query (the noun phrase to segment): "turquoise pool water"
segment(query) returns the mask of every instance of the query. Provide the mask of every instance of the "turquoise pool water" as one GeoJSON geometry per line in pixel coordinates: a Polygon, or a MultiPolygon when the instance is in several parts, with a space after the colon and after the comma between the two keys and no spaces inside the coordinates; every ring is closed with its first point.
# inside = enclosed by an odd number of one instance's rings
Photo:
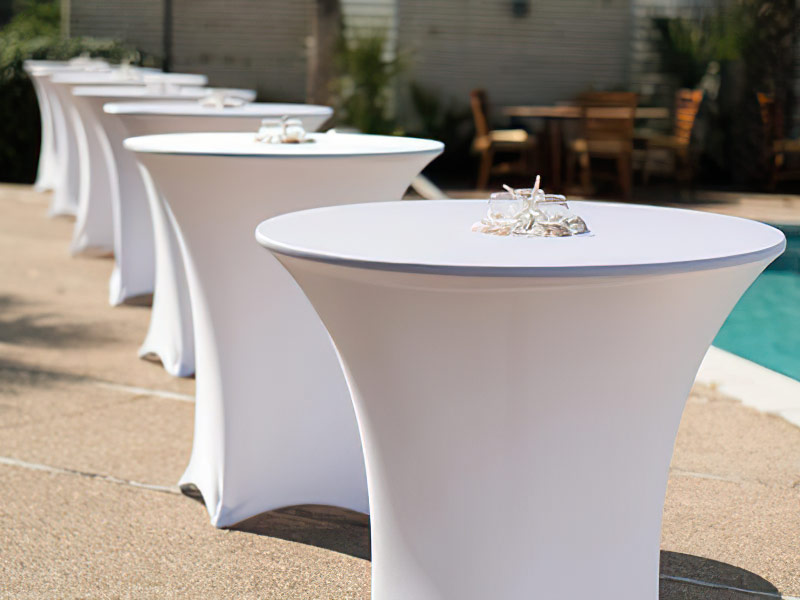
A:
{"type": "Polygon", "coordinates": [[[784,255],[775,261],[754,283],[741,299],[725,323],[714,341],[714,345],[800,381],[800,226],[779,226],[787,236],[787,249],[784,255]]]}

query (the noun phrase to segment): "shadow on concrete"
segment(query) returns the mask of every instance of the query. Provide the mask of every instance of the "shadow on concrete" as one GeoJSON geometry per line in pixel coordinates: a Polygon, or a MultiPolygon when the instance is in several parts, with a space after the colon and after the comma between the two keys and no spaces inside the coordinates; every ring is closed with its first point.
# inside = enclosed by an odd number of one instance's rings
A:
{"type": "Polygon", "coordinates": [[[51,388],[63,383],[80,383],[86,381],[86,377],[66,372],[32,366],[6,358],[0,358],[0,395],[4,393],[17,394],[24,390],[36,387],[43,388],[51,388]]]}
{"type": "MultiPolygon", "coordinates": [[[[367,560],[371,559],[370,527],[369,516],[364,514],[336,507],[319,505],[298,505],[265,512],[240,522],[228,529],[286,540],[329,550],[367,560]]],[[[203,504],[203,496],[196,486],[190,484],[181,486],[181,490],[184,495],[203,504]]]]}
{"type": "Polygon", "coordinates": [[[661,574],[659,600],[751,600],[755,598],[781,598],[781,594],[773,584],[757,574],[729,564],[698,556],[666,551],[662,551],[660,567],[661,574]]]}
{"type": "Polygon", "coordinates": [[[301,505],[266,512],[241,522],[229,529],[282,539],[317,547],[368,560],[371,556],[369,516],[361,513],[335,507],[316,505],[301,505]]]}
{"type": "Polygon", "coordinates": [[[151,293],[129,298],[123,301],[122,306],[138,308],[151,308],[153,300],[153,294],[151,293]]]}
{"type": "Polygon", "coordinates": [[[19,314],[21,306],[26,308],[32,304],[10,295],[0,295],[0,343],[42,347],[66,348],[100,344],[115,341],[105,328],[95,324],[81,323],[58,323],[62,316],[54,313],[27,311],[27,314],[19,314]],[[17,316],[10,316],[6,313],[13,309],[17,312],[17,316]]]}
{"type": "MultiPolygon", "coordinates": [[[[287,540],[341,553],[365,560],[371,560],[370,524],[369,515],[334,507],[315,505],[301,505],[266,512],[229,527],[233,530],[287,540]]],[[[659,600],[751,600],[755,597],[781,599],[781,594],[773,584],[757,574],[726,563],[698,556],[662,550],[660,557],[660,582],[659,600]]],[[[185,495],[203,503],[202,496],[195,486],[186,486],[182,490],[185,495]]],[[[478,545],[482,540],[474,540],[478,545]]]]}

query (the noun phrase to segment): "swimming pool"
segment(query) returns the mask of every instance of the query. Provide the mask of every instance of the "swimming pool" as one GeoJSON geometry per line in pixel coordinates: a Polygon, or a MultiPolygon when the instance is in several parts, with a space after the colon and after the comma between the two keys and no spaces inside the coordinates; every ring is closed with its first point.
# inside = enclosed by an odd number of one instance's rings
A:
{"type": "Polygon", "coordinates": [[[714,345],[800,381],[800,226],[778,226],[787,236],[787,249],[754,283],[738,303],[715,339],[714,345]]]}

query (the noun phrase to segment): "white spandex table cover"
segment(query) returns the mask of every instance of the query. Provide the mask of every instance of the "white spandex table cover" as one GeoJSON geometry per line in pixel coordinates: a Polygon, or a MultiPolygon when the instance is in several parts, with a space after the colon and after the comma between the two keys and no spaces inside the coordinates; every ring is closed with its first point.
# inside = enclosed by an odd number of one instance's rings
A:
{"type": "MultiPolygon", "coordinates": [[[[127,135],[117,119],[103,112],[103,106],[110,101],[154,100],[180,102],[202,98],[218,90],[211,88],[173,86],[169,88],[144,86],[81,86],[73,88],[73,96],[88,128],[94,130],[94,135],[88,136],[90,159],[81,165],[90,184],[88,192],[82,200],[75,229],[74,250],[81,251],[99,244],[106,238],[110,238],[115,261],[109,285],[109,303],[116,306],[127,299],[154,292],[154,265],[153,234],[149,208],[142,192],[141,177],[134,157],[122,147],[122,143],[127,135]],[[101,161],[90,155],[103,156],[101,161]]],[[[230,93],[247,100],[255,98],[254,90],[229,90],[230,93]]]]}
{"type": "MultiPolygon", "coordinates": [[[[120,78],[119,68],[94,72],[83,69],[49,69],[47,78],[42,82],[44,87],[52,92],[57,107],[56,118],[56,141],[58,155],[57,168],[54,184],[54,194],[51,206],[51,214],[56,215],[60,214],[77,215],[78,211],[80,191],[79,138],[85,137],[84,129],[70,92],[74,81],[83,81],[95,84],[101,82],[117,85],[142,85],[143,83],[120,78]]],[[[154,74],[154,70],[137,69],[126,69],[127,77],[133,72],[145,71],[149,74],[154,74]]],[[[144,72],[138,76],[143,77],[144,72]]]]}
{"type": "Polygon", "coordinates": [[[49,216],[75,215],[78,205],[69,203],[69,196],[57,191],[57,186],[61,169],[59,157],[67,151],[67,145],[65,116],[55,89],[50,80],[51,74],[92,70],[111,70],[105,61],[93,60],[88,63],[72,64],[66,61],[34,60],[25,60],[24,67],[33,82],[40,108],[42,132],[40,155],[35,186],[36,191],[54,190],[49,209],[49,216]]]}
{"type": "MultiPolygon", "coordinates": [[[[132,155],[122,148],[118,151],[126,156],[114,151],[121,180],[128,182],[120,186],[119,201],[124,206],[130,203],[147,203],[152,220],[152,234],[154,243],[155,279],[150,323],[146,338],[139,351],[141,358],[150,355],[158,357],[168,372],[177,376],[187,376],[194,373],[194,343],[189,293],[177,236],[168,212],[145,173],[140,172],[132,155]]],[[[253,103],[238,107],[215,108],[204,106],[198,102],[137,102],[133,103],[108,103],[104,108],[107,119],[117,119],[125,138],[154,134],[223,131],[256,132],[263,118],[290,115],[301,119],[306,131],[316,131],[331,117],[332,109],[328,107],[301,104],[253,103]]],[[[146,239],[146,235],[134,228],[128,220],[122,230],[135,240],[146,239]]]]}
{"type": "Polygon", "coordinates": [[[337,207],[290,214],[266,221],[257,228],[257,240],[275,253],[309,297],[335,342],[353,397],[364,446],[371,508],[373,600],[463,600],[495,598],[559,598],[576,575],[590,584],[592,600],[656,600],[658,596],[660,527],[669,465],[681,414],[699,364],[719,327],[746,288],[785,247],[782,233],[761,223],[699,212],[639,206],[570,202],[591,228],[592,235],[569,238],[503,238],[469,231],[487,210],[484,201],[438,201],[337,207]]]}
{"type": "Polygon", "coordinates": [[[140,93],[155,86],[159,89],[166,85],[171,85],[170,94],[181,89],[180,84],[202,86],[208,79],[203,75],[166,73],[134,72],[139,79],[131,79],[127,70],[122,77],[119,70],[106,73],[71,73],[54,75],[51,80],[58,90],[63,105],[69,105],[77,152],[71,163],[70,176],[77,173],[76,191],[78,200],[78,207],[71,249],[74,254],[85,252],[108,253],[113,250],[112,214],[108,206],[114,174],[107,168],[109,149],[102,126],[92,114],[88,104],[77,100],[73,93],[77,87],[98,85],[92,82],[104,82],[102,87],[119,91],[136,90],[140,93]],[[91,205],[98,202],[97,197],[103,197],[101,210],[92,210],[91,205]],[[156,83],[143,83],[157,77],[156,83]]]}
{"type": "Polygon", "coordinates": [[[428,140],[351,134],[314,134],[314,143],[273,145],[256,142],[252,133],[154,135],[128,139],[124,145],[135,152],[171,210],[179,230],[192,307],[197,365],[195,431],[191,461],[180,483],[199,487],[214,525],[227,526],[264,511],[296,504],[328,504],[366,512],[368,505],[360,442],[347,388],[330,339],[307,300],[282,267],[252,240],[252,231],[262,218],[295,209],[342,203],[400,198],[414,176],[444,148],[441,143],[428,140]]]}
{"type": "Polygon", "coordinates": [[[26,60],[24,64],[24,69],[31,81],[37,98],[39,108],[41,125],[41,134],[40,153],[37,168],[37,176],[33,186],[36,191],[47,191],[53,189],[56,175],[56,155],[53,108],[51,106],[51,102],[41,80],[47,76],[47,67],[59,66],[50,61],[36,61],[26,60]]]}
{"type": "MultiPolygon", "coordinates": [[[[105,61],[93,59],[77,62],[29,59],[24,62],[23,67],[31,80],[36,94],[40,112],[41,122],[41,138],[40,155],[37,170],[37,177],[34,184],[35,191],[46,191],[54,189],[58,171],[56,134],[57,127],[56,122],[60,119],[62,123],[58,127],[63,128],[63,115],[54,92],[50,87],[48,78],[54,72],[65,72],[110,70],[110,66],[105,61]]],[[[51,215],[54,212],[51,206],[51,215]]]]}

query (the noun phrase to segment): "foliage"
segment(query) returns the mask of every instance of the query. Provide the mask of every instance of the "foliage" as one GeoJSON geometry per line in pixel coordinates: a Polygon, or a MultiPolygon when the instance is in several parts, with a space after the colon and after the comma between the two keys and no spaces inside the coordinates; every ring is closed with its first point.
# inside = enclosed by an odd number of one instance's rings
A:
{"type": "Polygon", "coordinates": [[[654,26],[660,35],[658,44],[662,72],[676,76],[680,87],[696,88],[712,61],[720,62],[740,59],[742,52],[743,41],[747,33],[747,24],[739,18],[740,8],[736,8],[709,13],[697,20],[691,20],[680,18],[654,18],[654,26]]]}
{"type": "Polygon", "coordinates": [[[696,19],[656,19],[653,24],[660,34],[658,46],[662,72],[673,76],[678,87],[704,88],[707,93],[696,122],[693,144],[707,176],[713,173],[713,178],[719,181],[732,181],[739,184],[757,181],[764,176],[769,135],[764,126],[756,96],[757,92],[770,95],[774,100],[778,126],[775,133],[782,136],[790,129],[794,104],[795,52],[796,33],[799,20],[795,0],[733,0],[719,3],[696,19]]]}
{"type": "Polygon", "coordinates": [[[141,54],[115,41],[86,38],[61,38],[59,32],[60,22],[59,5],[58,1],[45,1],[28,0],[20,3],[21,10],[0,32],[0,120],[0,181],[23,182],[32,182],[35,177],[40,141],[40,121],[38,105],[32,85],[23,69],[23,62],[28,59],[64,60],[87,53],[93,56],[105,58],[112,62],[128,61],[141,64],[143,58],[141,54]]]}
{"type": "Polygon", "coordinates": [[[461,105],[452,99],[448,102],[444,101],[438,93],[417,83],[412,83],[409,88],[411,104],[418,120],[418,125],[412,128],[411,135],[433,139],[441,141],[445,144],[445,154],[434,163],[434,169],[446,169],[462,165],[470,161],[469,153],[471,142],[471,109],[467,106],[461,105]]]}
{"type": "Polygon", "coordinates": [[[794,0],[740,0],[724,4],[694,20],[662,18],[654,19],[654,25],[660,36],[658,44],[662,72],[673,75],[681,87],[696,88],[711,62],[726,63],[741,61],[746,66],[748,81],[758,91],[773,93],[790,87],[794,76],[794,47],[799,19],[794,0]]]}
{"type": "Polygon", "coordinates": [[[391,93],[397,77],[403,69],[403,62],[397,57],[388,58],[385,53],[386,39],[381,32],[349,38],[341,37],[336,58],[336,64],[339,75],[334,85],[334,96],[341,123],[355,128],[364,133],[383,134],[395,133],[396,121],[392,114],[391,93]]]}
{"type": "Polygon", "coordinates": [[[14,7],[14,14],[16,15],[3,31],[3,36],[13,35],[21,39],[31,39],[42,36],[55,36],[59,34],[60,16],[59,4],[52,2],[44,2],[28,1],[26,2],[15,2],[14,7]]]}
{"type": "Polygon", "coordinates": [[[460,106],[453,100],[446,106],[437,93],[413,82],[410,86],[411,101],[416,114],[420,120],[421,130],[426,136],[445,141],[464,133],[465,125],[469,123],[471,112],[469,107],[460,106]]]}
{"type": "Polygon", "coordinates": [[[757,90],[773,96],[786,124],[790,125],[792,121],[792,110],[795,104],[794,88],[795,72],[795,46],[800,16],[793,0],[745,1],[742,12],[747,22],[751,24],[742,40],[742,54],[746,68],[748,84],[757,90]]]}

